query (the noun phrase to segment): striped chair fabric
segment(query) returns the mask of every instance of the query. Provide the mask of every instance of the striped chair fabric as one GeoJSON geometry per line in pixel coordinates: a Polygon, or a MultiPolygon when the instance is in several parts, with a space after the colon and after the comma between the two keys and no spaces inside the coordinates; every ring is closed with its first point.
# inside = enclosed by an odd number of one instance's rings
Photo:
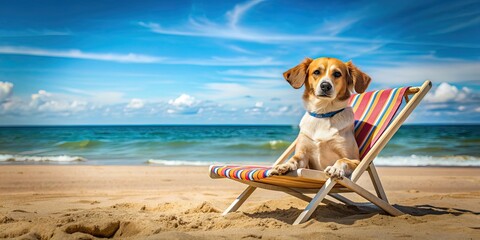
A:
{"type": "MultiPolygon", "coordinates": [[[[363,159],[389,125],[400,106],[405,92],[409,87],[373,91],[365,93],[352,95],[349,101],[350,106],[352,106],[355,116],[355,135],[356,141],[359,147],[360,159],[363,159]]],[[[259,166],[211,166],[212,173],[220,177],[243,180],[252,181],[260,180],[268,177],[271,167],[259,166]]]]}
{"type": "Polygon", "coordinates": [[[361,94],[356,94],[351,97],[349,103],[352,107],[355,115],[355,136],[360,152],[360,160],[364,157],[377,141],[388,126],[395,115],[401,104],[404,94],[408,87],[398,88],[374,91],[361,94]]]}

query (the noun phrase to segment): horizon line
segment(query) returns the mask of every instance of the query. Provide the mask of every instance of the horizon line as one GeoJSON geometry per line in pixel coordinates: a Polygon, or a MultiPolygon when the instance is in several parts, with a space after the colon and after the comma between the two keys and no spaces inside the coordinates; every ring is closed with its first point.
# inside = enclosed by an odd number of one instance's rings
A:
{"type": "MultiPolygon", "coordinates": [[[[291,126],[298,127],[298,124],[261,124],[263,123],[255,124],[228,124],[222,123],[214,124],[216,123],[210,124],[184,124],[166,123],[164,124],[28,124],[22,125],[24,124],[18,125],[0,125],[0,128],[19,127],[92,127],[125,126],[268,126],[291,126]]],[[[468,126],[476,125],[480,125],[480,123],[471,122],[463,123],[444,123],[438,122],[440,123],[405,123],[401,125],[405,125],[414,126],[414,125],[421,126],[426,126],[426,125],[430,126],[434,125],[441,126],[452,125],[450,126],[459,125],[470,125],[468,126]]]]}

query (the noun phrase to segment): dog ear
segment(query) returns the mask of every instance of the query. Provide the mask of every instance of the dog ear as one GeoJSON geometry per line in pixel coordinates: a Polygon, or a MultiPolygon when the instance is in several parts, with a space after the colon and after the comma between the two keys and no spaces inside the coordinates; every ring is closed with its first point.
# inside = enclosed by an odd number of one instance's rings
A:
{"type": "Polygon", "coordinates": [[[369,76],[363,72],[353,64],[351,60],[346,63],[346,65],[350,76],[353,81],[355,92],[360,93],[361,93],[365,92],[371,81],[371,80],[370,76],[369,76]]]}
{"type": "Polygon", "coordinates": [[[307,72],[308,68],[308,67],[313,60],[310,58],[305,58],[300,64],[294,67],[283,73],[283,75],[285,79],[293,88],[297,89],[301,87],[302,87],[308,76],[307,72]]]}

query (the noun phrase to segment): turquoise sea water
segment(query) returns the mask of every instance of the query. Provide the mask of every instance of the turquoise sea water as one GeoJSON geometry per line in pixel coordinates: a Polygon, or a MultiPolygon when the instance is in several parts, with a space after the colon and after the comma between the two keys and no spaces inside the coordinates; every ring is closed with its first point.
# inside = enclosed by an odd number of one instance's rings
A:
{"type": "MultiPolygon", "coordinates": [[[[0,127],[0,164],[79,164],[102,165],[140,165],[144,164],[165,165],[208,165],[214,163],[244,163],[267,164],[273,162],[297,135],[298,127],[289,126],[154,126],[80,126],[36,127],[0,127]]],[[[480,125],[403,125],[375,162],[379,165],[396,166],[480,166],[480,125]]]]}

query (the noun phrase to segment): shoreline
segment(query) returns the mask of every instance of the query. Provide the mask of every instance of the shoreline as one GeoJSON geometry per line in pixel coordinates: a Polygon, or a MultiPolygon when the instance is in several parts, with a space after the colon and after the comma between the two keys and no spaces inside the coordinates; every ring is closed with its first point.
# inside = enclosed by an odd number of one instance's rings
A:
{"type": "MultiPolygon", "coordinates": [[[[0,162],[0,167],[9,166],[92,166],[96,166],[129,167],[168,167],[207,167],[211,165],[245,165],[268,166],[273,163],[244,163],[240,162],[234,163],[214,163],[202,165],[198,164],[199,165],[191,164],[193,165],[185,164],[172,165],[144,162],[140,164],[134,163],[136,164],[89,164],[84,161],[60,162],[27,162],[29,163],[21,162],[11,162],[7,161],[5,162],[0,162]]],[[[472,168],[476,168],[480,169],[480,166],[469,166],[447,165],[421,165],[417,166],[411,165],[406,165],[402,166],[398,165],[378,165],[374,165],[378,168],[447,168],[451,169],[472,168]]],[[[170,160],[173,161],[178,161],[176,160],[170,160]]]]}
{"type": "MultiPolygon", "coordinates": [[[[307,239],[354,238],[383,239],[387,238],[464,239],[480,237],[480,168],[384,167],[377,168],[389,201],[408,215],[392,217],[375,208],[353,208],[338,204],[320,205],[309,221],[297,226],[290,225],[307,204],[284,193],[260,189],[255,192],[238,211],[224,217],[220,214],[247,186],[227,179],[209,179],[207,166],[119,166],[105,165],[101,166],[71,165],[5,165],[0,168],[0,238],[19,238],[72,239],[106,237],[121,239],[208,239],[214,238],[243,239],[285,239],[298,238],[307,239]]],[[[368,174],[363,174],[358,183],[373,192],[373,188],[367,178],[368,174]]],[[[355,201],[365,201],[360,197],[348,193],[355,201]]]]}

